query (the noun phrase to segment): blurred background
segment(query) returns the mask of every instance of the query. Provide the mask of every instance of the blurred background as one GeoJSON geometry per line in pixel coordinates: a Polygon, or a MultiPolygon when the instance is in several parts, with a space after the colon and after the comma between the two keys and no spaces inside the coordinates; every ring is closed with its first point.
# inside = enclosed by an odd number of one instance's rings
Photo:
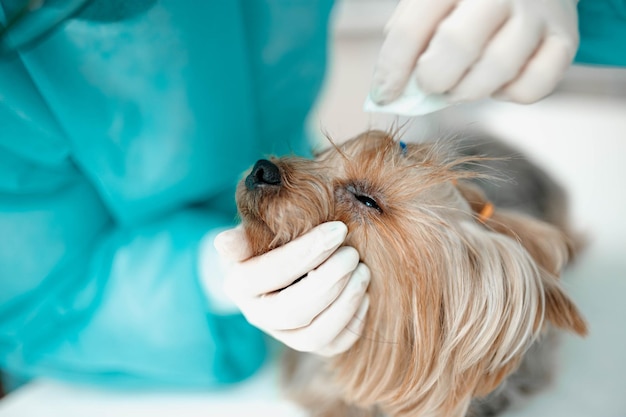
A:
{"type": "MultiPolygon", "coordinates": [[[[310,119],[310,127],[315,132],[326,131],[335,141],[342,141],[368,128],[388,128],[391,124],[407,122],[405,140],[417,140],[444,135],[463,128],[481,129],[512,144],[529,155],[557,178],[569,192],[574,224],[589,237],[589,246],[583,256],[564,274],[565,285],[589,321],[591,334],[585,340],[566,336],[562,344],[558,378],[549,390],[535,397],[522,409],[509,411],[505,416],[598,417],[626,417],[626,234],[626,69],[572,67],[556,92],[539,103],[527,106],[489,101],[449,108],[429,116],[410,120],[375,114],[366,114],[361,109],[368,90],[376,56],[382,41],[382,28],[397,2],[389,0],[343,0],[335,9],[329,74],[324,92],[310,119]]],[[[304,414],[293,405],[280,398],[276,365],[268,364],[258,375],[240,386],[214,393],[133,393],[102,391],[45,381],[34,381],[0,401],[0,416],[171,416],[245,416],[252,415],[299,416],[304,414]]]]}

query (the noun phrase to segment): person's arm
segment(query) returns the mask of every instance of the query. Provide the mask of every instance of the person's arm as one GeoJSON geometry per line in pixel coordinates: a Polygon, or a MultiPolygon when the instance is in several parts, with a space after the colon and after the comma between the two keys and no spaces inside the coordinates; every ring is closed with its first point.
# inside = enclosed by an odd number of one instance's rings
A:
{"type": "Polygon", "coordinates": [[[92,151],[83,151],[82,169],[77,168],[73,145],[66,138],[18,60],[1,68],[0,84],[5,85],[6,101],[0,104],[0,124],[5,128],[0,136],[0,325],[0,367],[12,380],[36,377],[52,377],[99,384],[124,385],[210,386],[241,380],[259,367],[265,355],[264,336],[240,315],[217,307],[212,298],[207,298],[198,278],[197,255],[199,243],[206,233],[232,224],[233,212],[205,208],[184,209],[195,184],[209,184],[196,179],[203,176],[194,170],[185,178],[186,183],[171,181],[171,170],[163,170],[169,189],[162,191],[164,182],[142,173],[167,164],[186,167],[204,167],[210,153],[196,152],[200,158],[192,160],[172,153],[160,137],[150,137],[152,145],[139,158],[120,151],[119,158],[128,155],[130,171],[121,170],[118,155],[103,147],[111,142],[92,134],[84,142],[92,151]],[[135,190],[143,191],[146,197],[136,196],[135,190]],[[112,158],[109,164],[103,162],[104,155],[112,158]]]}
{"type": "MultiPolygon", "coordinates": [[[[182,209],[189,187],[171,191],[159,199],[157,191],[147,193],[151,204],[144,204],[160,214],[137,221],[122,222],[113,219],[111,207],[116,207],[116,217],[126,219],[142,201],[130,205],[124,191],[138,189],[138,181],[129,175],[125,181],[98,181],[101,195],[76,165],[70,145],[54,121],[17,62],[4,68],[0,82],[16,88],[3,89],[9,96],[3,106],[0,102],[0,123],[4,128],[0,144],[0,370],[8,375],[10,390],[13,381],[39,377],[50,377],[97,384],[147,386],[154,385],[207,387],[240,380],[257,370],[265,356],[264,336],[232,309],[228,311],[206,296],[198,278],[198,245],[207,232],[231,225],[233,217],[207,208],[182,209]],[[104,204],[101,194],[108,197],[109,207],[104,204]]],[[[146,152],[140,161],[150,163],[150,157],[161,163],[168,148],[155,143],[151,153],[146,152]]],[[[94,178],[111,178],[94,172],[94,178]]],[[[94,157],[105,153],[93,151],[94,157]]]]}
{"type": "MultiPolygon", "coordinates": [[[[85,259],[66,259],[50,272],[50,282],[45,280],[31,292],[15,296],[1,306],[3,313],[0,317],[2,365],[6,372],[19,378],[50,377],[81,382],[121,386],[184,386],[207,387],[239,381],[256,371],[265,357],[265,340],[260,331],[249,325],[241,315],[211,301],[198,279],[198,246],[207,232],[225,224],[224,220],[201,209],[189,209],[172,214],[138,227],[124,228],[109,225],[90,242],[84,242],[87,250],[73,247],[77,242],[67,242],[69,251],[78,254],[85,259]]],[[[66,213],[56,212],[59,221],[46,224],[50,231],[62,227],[64,221],[70,221],[66,213]]],[[[47,258],[46,248],[33,241],[31,257],[47,258]]],[[[100,221],[100,216],[73,213],[74,222],[100,221]]],[[[11,286],[12,271],[1,271],[3,287],[11,286]]]]}

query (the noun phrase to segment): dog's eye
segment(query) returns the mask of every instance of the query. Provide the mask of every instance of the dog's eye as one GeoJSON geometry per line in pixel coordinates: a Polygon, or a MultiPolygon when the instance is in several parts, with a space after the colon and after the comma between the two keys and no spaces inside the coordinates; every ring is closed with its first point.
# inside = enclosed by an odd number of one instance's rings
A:
{"type": "Polygon", "coordinates": [[[380,208],[375,200],[369,197],[368,196],[355,194],[355,198],[360,202],[366,206],[370,208],[374,209],[381,213],[382,213],[382,209],[380,208]]]}

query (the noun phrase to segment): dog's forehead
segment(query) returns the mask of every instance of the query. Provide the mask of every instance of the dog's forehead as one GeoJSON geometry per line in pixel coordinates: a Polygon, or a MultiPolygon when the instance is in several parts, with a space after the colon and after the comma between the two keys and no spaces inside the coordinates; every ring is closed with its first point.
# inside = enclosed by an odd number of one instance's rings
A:
{"type": "Polygon", "coordinates": [[[328,163],[335,168],[347,165],[375,163],[379,164],[394,161],[397,157],[405,154],[405,148],[400,142],[395,140],[392,135],[381,131],[368,131],[337,146],[334,146],[319,154],[317,160],[328,163]]]}
{"type": "Polygon", "coordinates": [[[380,131],[369,131],[363,133],[356,137],[346,142],[342,148],[344,152],[353,154],[355,156],[371,153],[375,153],[379,154],[387,152],[391,149],[398,150],[399,143],[394,140],[393,135],[380,131]]]}

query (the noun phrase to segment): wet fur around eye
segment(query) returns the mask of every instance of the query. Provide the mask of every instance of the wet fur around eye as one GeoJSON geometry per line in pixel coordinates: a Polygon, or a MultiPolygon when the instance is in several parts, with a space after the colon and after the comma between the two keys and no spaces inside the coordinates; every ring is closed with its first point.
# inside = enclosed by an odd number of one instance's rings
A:
{"type": "Polygon", "coordinates": [[[348,182],[339,184],[335,187],[335,193],[336,205],[340,211],[349,212],[351,206],[354,214],[363,217],[375,214],[383,214],[383,210],[381,206],[383,206],[381,197],[373,194],[371,188],[361,183],[348,182]]]}
{"type": "Polygon", "coordinates": [[[586,322],[560,282],[560,274],[582,247],[568,220],[565,192],[541,169],[498,141],[462,142],[456,147],[437,141],[399,145],[393,133],[369,131],[318,154],[317,159],[271,158],[282,174],[281,185],[251,189],[239,184],[236,199],[242,223],[255,254],[262,254],[329,220],[342,220],[349,228],[346,244],[355,247],[371,271],[370,304],[362,336],[349,351],[330,359],[287,350],[284,363],[284,393],[317,416],[376,416],[481,417],[492,416],[547,385],[553,374],[551,360],[557,335],[563,331],[586,335],[586,322]],[[493,171],[506,180],[494,187],[488,186],[493,171]],[[514,163],[498,164],[509,155],[516,155],[514,163]]]}

